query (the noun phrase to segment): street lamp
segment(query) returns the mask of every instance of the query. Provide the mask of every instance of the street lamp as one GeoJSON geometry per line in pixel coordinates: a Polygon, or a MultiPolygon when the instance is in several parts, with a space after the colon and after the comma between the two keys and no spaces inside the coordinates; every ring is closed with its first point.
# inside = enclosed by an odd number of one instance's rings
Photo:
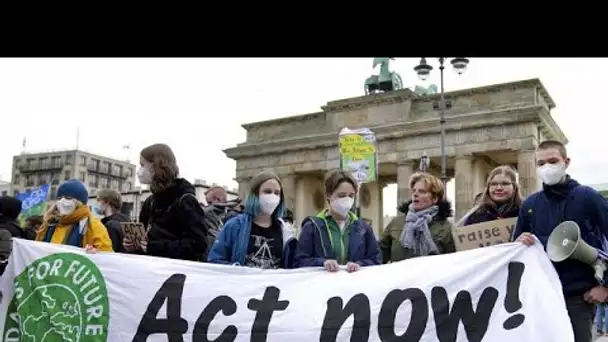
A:
{"type": "MultiPolygon", "coordinates": [[[[440,99],[439,103],[433,101],[433,108],[436,110],[440,110],[440,122],[441,138],[440,142],[441,154],[441,179],[445,189],[447,182],[447,158],[445,150],[445,110],[451,108],[451,101],[446,101],[444,95],[444,63],[447,57],[441,57],[439,58],[440,67],[439,65],[440,73],[440,99]]],[[[429,77],[433,67],[427,63],[426,58],[422,57],[419,63],[414,69],[421,81],[426,81],[429,77]]],[[[454,57],[451,61],[454,71],[460,75],[466,71],[469,63],[469,59],[462,57],[454,57]]]]}

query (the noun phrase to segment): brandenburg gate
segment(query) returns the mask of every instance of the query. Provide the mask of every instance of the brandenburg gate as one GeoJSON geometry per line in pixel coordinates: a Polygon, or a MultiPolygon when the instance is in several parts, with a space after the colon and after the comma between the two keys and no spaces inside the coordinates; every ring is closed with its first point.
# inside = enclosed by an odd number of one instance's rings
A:
{"type": "MultiPolygon", "coordinates": [[[[379,165],[379,181],[362,185],[360,201],[362,217],[370,219],[377,234],[383,229],[383,188],[390,183],[398,183],[398,203],[409,198],[408,179],[418,168],[420,159],[425,152],[431,159],[430,171],[439,177],[440,166],[440,125],[437,111],[433,109],[433,102],[439,100],[439,94],[420,96],[407,89],[328,102],[319,112],[242,125],[247,131],[246,142],[225,150],[225,154],[237,162],[236,179],[239,184],[239,195],[245,196],[251,176],[270,168],[280,176],[289,208],[293,211],[297,222],[301,222],[306,216],[315,214],[325,206],[322,180],[326,170],[339,167],[338,134],[343,127],[354,128],[369,127],[377,137],[379,165]]],[[[532,79],[449,92],[445,92],[445,98],[451,100],[452,107],[446,110],[446,152],[448,156],[448,176],[455,181],[455,198],[449,198],[455,204],[456,220],[473,206],[474,196],[483,190],[488,173],[495,166],[509,164],[517,168],[522,192],[524,196],[539,189],[540,185],[536,177],[534,151],[540,140],[551,139],[567,143],[567,139],[549,113],[556,105],[539,79],[532,79]]]]}

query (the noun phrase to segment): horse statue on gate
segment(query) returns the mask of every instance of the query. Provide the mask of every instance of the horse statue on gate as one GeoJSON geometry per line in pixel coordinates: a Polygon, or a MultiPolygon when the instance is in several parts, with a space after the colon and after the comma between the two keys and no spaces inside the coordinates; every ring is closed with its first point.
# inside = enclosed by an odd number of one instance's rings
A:
{"type": "Polygon", "coordinates": [[[376,57],[373,61],[373,69],[380,64],[380,70],[379,75],[373,75],[367,78],[365,82],[364,89],[366,95],[382,92],[386,92],[395,90],[399,90],[403,88],[403,81],[398,73],[389,71],[389,61],[395,59],[391,57],[376,57]]]}

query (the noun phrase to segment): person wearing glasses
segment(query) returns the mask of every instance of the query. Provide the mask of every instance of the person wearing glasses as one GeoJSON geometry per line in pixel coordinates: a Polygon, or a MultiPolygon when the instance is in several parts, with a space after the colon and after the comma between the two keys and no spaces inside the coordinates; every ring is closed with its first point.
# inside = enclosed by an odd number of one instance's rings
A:
{"type": "Polygon", "coordinates": [[[519,186],[516,179],[516,171],[509,166],[499,166],[492,170],[488,177],[485,190],[478,201],[475,209],[465,220],[464,225],[471,225],[501,219],[517,217],[522,203],[522,197],[519,186]]]}

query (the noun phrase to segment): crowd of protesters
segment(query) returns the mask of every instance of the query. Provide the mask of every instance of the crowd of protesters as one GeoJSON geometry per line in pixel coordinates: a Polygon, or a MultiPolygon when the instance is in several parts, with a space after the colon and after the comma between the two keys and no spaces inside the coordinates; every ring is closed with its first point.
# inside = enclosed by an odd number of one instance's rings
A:
{"type": "MultiPolygon", "coordinates": [[[[228,202],[224,188],[214,186],[205,193],[207,205],[201,205],[196,197],[193,185],[181,177],[175,156],[167,144],[155,144],[142,149],[137,174],[140,183],[150,187],[152,194],[144,201],[138,220],[145,228],[146,234],[135,240],[130,236],[122,236],[121,224],[129,220],[120,210],[121,202],[120,193],[104,189],[98,195],[100,220],[89,211],[87,189],[79,180],[70,180],[60,185],[57,192],[58,200],[43,217],[29,217],[25,228],[17,222],[22,203],[14,197],[4,196],[0,198],[0,232],[13,237],[81,247],[90,252],[118,252],[265,269],[309,267],[321,267],[330,272],[355,272],[361,268],[414,258],[455,252],[451,203],[446,199],[444,184],[433,175],[423,172],[416,173],[409,179],[410,199],[399,206],[399,215],[392,220],[377,239],[368,221],[356,215],[353,208],[359,187],[352,175],[344,170],[333,170],[327,173],[324,184],[326,208],[314,216],[303,218],[299,236],[295,234],[293,213],[286,208],[285,195],[280,177],[270,171],[260,173],[251,180],[246,198],[228,202]]],[[[537,240],[546,247],[548,237],[558,224],[566,220],[574,221],[580,226],[582,238],[593,247],[602,248],[603,241],[608,235],[608,206],[605,199],[591,188],[580,184],[566,173],[570,161],[563,143],[548,140],[539,145],[536,154],[538,176],[543,184],[543,189],[523,199],[519,189],[516,171],[508,166],[499,166],[490,172],[484,191],[476,196],[474,207],[455,225],[470,225],[506,218],[518,217],[512,239],[527,245],[535,244],[537,240]]],[[[608,288],[598,284],[592,268],[574,259],[554,264],[562,284],[566,304],[577,342],[590,342],[596,304],[607,302],[608,288]]],[[[0,233],[0,265],[5,265],[10,249],[0,233]]],[[[598,331],[605,331],[599,324],[598,331]]]]}

